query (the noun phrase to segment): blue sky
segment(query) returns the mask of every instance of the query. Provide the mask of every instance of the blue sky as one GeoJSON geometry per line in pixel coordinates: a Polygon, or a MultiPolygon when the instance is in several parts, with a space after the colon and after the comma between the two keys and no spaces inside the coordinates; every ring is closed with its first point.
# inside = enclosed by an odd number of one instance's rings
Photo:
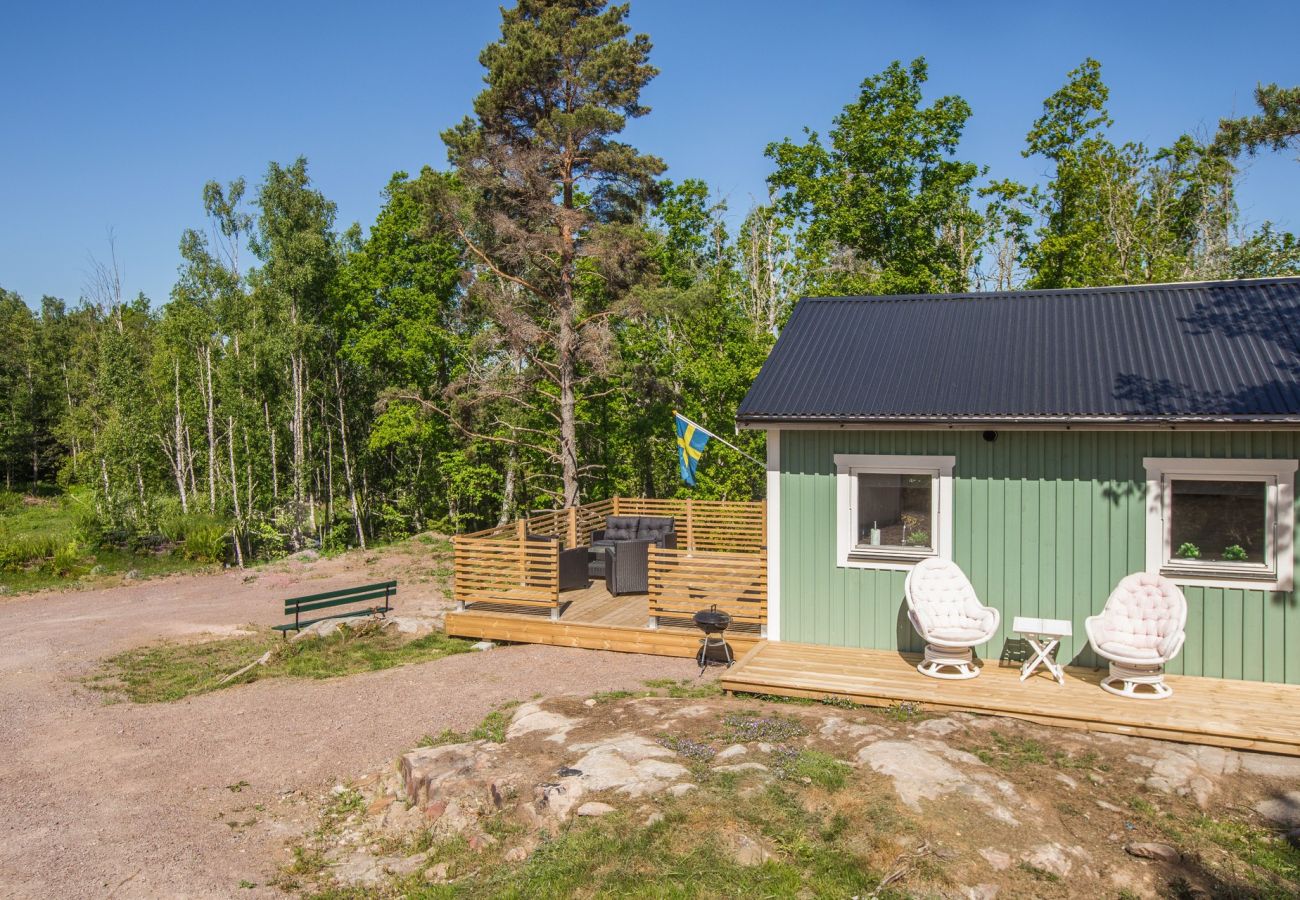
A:
{"type": "MultiPolygon", "coordinates": [[[[8,6],[0,39],[0,284],[34,302],[47,292],[72,301],[82,294],[91,255],[106,258],[108,229],[114,230],[127,289],[164,302],[175,275],[179,231],[201,223],[200,189],[206,180],[245,176],[255,184],[269,161],[308,156],[317,186],[338,203],[340,224],[372,222],[391,172],[446,162],[438,133],[467,113],[482,78],[476,55],[497,34],[497,4],[478,0],[432,3],[64,3],[48,0],[8,6]]],[[[1090,54],[1102,61],[1118,137],[1162,145],[1187,130],[1211,133],[1220,115],[1250,111],[1255,82],[1299,83],[1300,4],[1015,3],[720,2],[716,0],[633,0],[632,24],[651,35],[661,75],[646,92],[654,112],[628,129],[629,140],[669,162],[671,178],[704,177],[739,215],[765,192],[764,145],[808,126],[823,130],[865,77],[897,59],[926,55],[931,67],[930,96],[959,92],[975,110],[961,150],[965,158],[992,166],[992,176],[1033,179],[1041,166],[1018,156],[1029,124],[1068,70],[1090,54]]],[[[1270,219],[1300,231],[1300,163],[1281,153],[1250,164],[1239,198],[1248,222],[1270,219]]]]}

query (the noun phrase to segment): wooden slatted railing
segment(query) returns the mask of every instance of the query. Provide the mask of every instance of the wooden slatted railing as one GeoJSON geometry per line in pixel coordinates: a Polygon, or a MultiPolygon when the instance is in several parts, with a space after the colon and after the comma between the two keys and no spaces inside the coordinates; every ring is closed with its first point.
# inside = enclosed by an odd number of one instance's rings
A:
{"type": "Polygon", "coordinates": [[[747,502],[617,497],[613,502],[613,515],[637,515],[672,516],[676,521],[677,544],[679,549],[750,553],[762,553],[766,546],[766,501],[747,502]]]}
{"type": "Polygon", "coordinates": [[[481,533],[453,538],[454,556],[454,596],[461,605],[480,601],[556,608],[559,603],[559,543],[552,541],[527,541],[527,523],[521,520],[506,531],[492,528],[486,536],[481,533]]]}
{"type": "Polygon", "coordinates": [[[652,547],[649,552],[649,614],[652,624],[661,617],[688,618],[698,611],[715,607],[730,614],[734,621],[765,626],[767,621],[767,570],[765,553],[741,553],[660,549],[652,547]]]}
{"type": "Polygon", "coordinates": [[[592,532],[604,528],[609,515],[672,516],[676,521],[677,551],[650,550],[650,616],[688,616],[715,603],[741,621],[766,624],[766,507],[764,502],[711,501],[614,497],[568,509],[538,511],[514,522],[454,538],[454,596],[460,605],[481,602],[558,609],[561,602],[558,571],[559,549],[590,545],[592,532]],[[559,541],[528,541],[527,534],[559,537],[559,541]]]}

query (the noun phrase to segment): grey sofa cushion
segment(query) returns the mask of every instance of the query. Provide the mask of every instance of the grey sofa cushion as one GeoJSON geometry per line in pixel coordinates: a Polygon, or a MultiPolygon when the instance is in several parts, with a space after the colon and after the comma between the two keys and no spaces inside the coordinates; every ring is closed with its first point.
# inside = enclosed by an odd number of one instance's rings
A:
{"type": "Polygon", "coordinates": [[[608,516],[606,522],[606,526],[603,538],[607,541],[616,541],[631,540],[637,538],[639,517],[629,516],[608,516]]]}
{"type": "Polygon", "coordinates": [[[636,536],[638,539],[658,541],[666,534],[675,531],[674,519],[670,517],[639,517],[636,536]]]}

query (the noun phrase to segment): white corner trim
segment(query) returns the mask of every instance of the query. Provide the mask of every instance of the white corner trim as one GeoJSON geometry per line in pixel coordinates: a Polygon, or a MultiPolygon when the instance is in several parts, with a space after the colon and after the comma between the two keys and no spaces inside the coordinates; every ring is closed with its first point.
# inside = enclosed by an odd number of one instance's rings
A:
{"type": "Polygon", "coordinates": [[[909,570],[921,559],[871,559],[851,555],[854,543],[854,472],[861,470],[907,474],[926,474],[934,477],[934,512],[938,527],[934,529],[936,541],[934,556],[951,560],[953,544],[953,474],[956,456],[835,454],[836,480],[836,558],[838,567],[880,570],[909,570]]]}
{"type": "Polygon", "coordinates": [[[1170,458],[1144,457],[1147,493],[1145,547],[1146,572],[1162,574],[1179,585],[1290,592],[1294,586],[1295,477],[1300,461],[1292,459],[1170,458]],[[1267,485],[1268,497],[1267,527],[1272,533],[1268,562],[1251,566],[1241,565],[1240,574],[1227,574],[1221,569],[1200,575],[1168,566],[1170,526],[1165,513],[1170,497],[1169,480],[1179,477],[1193,479],[1250,480],[1262,481],[1267,485]]]}
{"type": "Polygon", "coordinates": [[[775,426],[766,430],[766,445],[767,585],[768,595],[767,640],[778,642],[781,638],[781,566],[780,493],[781,457],[780,448],[781,430],[775,426]]]}

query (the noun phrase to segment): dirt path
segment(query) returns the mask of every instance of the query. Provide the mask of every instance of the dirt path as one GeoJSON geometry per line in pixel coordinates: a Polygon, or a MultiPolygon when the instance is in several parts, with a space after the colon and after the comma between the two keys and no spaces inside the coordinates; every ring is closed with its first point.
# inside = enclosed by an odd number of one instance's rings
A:
{"type": "Polygon", "coordinates": [[[438,609],[445,604],[437,584],[418,575],[427,564],[414,544],[403,549],[274,567],[251,577],[236,572],[159,580],[102,590],[12,598],[0,603],[0,897],[274,896],[266,883],[285,859],[284,842],[310,824],[311,798],[351,775],[393,759],[427,733],[471,727],[505,700],[636,686],[647,678],[693,675],[690,661],[535,646],[505,648],[328,681],[273,680],[221,691],[172,704],[111,704],[77,684],[104,656],[156,640],[227,632],[249,622],[270,624],[280,620],[276,599],[389,576],[399,578],[401,612],[438,609]]]}

